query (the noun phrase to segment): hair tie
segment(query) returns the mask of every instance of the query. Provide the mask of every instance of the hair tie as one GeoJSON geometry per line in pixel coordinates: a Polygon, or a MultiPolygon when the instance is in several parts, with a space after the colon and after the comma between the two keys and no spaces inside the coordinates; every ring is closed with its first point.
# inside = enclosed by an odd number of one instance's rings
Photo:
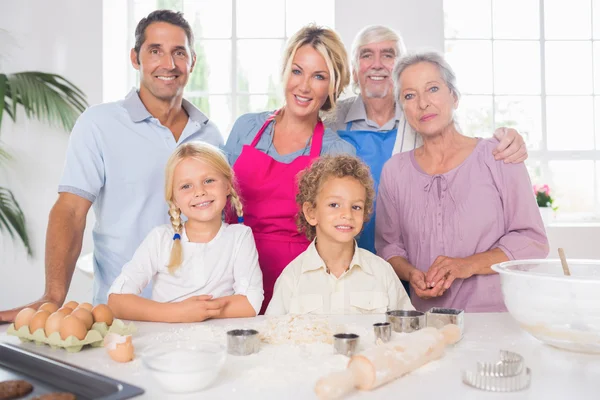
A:
{"type": "Polygon", "coordinates": [[[175,233],[173,237],[173,240],[181,240],[181,237],[179,233],[175,233]]]}
{"type": "Polygon", "coordinates": [[[242,216],[238,216],[237,220],[239,224],[243,224],[244,222],[244,217],[242,216]]]}

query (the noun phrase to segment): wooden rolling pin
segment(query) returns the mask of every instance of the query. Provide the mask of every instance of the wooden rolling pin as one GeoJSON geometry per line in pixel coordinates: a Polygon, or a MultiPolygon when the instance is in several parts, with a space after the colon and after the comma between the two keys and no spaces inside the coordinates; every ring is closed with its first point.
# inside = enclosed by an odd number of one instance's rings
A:
{"type": "Polygon", "coordinates": [[[333,373],[320,379],[315,386],[315,391],[319,399],[324,400],[338,399],[355,389],[370,390],[389,382],[410,372],[433,360],[443,357],[446,345],[456,343],[460,338],[460,328],[456,325],[445,325],[441,330],[431,327],[427,327],[416,332],[404,335],[396,341],[374,347],[352,357],[349,362],[346,370],[333,373]]]}

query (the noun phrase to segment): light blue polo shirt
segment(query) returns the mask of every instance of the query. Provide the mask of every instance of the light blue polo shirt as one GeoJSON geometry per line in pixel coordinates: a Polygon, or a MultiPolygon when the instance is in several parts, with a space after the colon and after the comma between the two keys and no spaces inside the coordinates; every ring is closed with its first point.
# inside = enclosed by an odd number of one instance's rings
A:
{"type": "MultiPolygon", "coordinates": [[[[158,225],[169,223],[168,207],[164,198],[164,171],[167,160],[178,145],[192,141],[204,141],[223,148],[223,139],[217,127],[196,107],[184,99],[183,106],[190,117],[177,143],[174,138],[172,132],[149,113],[140,99],[137,90],[133,89],[124,100],[89,107],[77,120],[70,137],[63,174],[57,191],[72,193],[92,202],[96,220],[93,230],[94,254],[94,304],[106,303],[108,289],[123,267],[132,257],[135,251],[149,232],[158,225]]],[[[148,287],[143,295],[150,296],[148,287]]]]}

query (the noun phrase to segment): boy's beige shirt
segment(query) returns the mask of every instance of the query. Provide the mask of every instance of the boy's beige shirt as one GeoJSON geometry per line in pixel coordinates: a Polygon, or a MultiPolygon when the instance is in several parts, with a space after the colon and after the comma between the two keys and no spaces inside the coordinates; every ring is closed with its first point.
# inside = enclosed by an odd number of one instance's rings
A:
{"type": "Polygon", "coordinates": [[[414,310],[409,298],[394,270],[389,263],[374,254],[355,245],[355,252],[349,269],[338,278],[328,273],[324,262],[318,254],[314,240],[305,252],[301,254],[286,267],[276,282],[272,299],[266,311],[266,315],[301,314],[360,314],[383,313],[389,310],[414,310]]]}

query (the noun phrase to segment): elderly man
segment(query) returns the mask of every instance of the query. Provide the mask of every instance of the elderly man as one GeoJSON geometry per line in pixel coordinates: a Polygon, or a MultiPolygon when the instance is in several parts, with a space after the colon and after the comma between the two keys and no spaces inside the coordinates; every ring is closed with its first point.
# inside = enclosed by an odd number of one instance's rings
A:
{"type": "MultiPolygon", "coordinates": [[[[182,14],[166,10],[153,11],[139,22],[135,32],[135,45],[130,54],[132,66],[140,72],[140,88],[132,90],[124,100],[91,107],[80,116],[70,138],[63,175],[58,188],[59,196],[50,213],[46,239],[46,281],[45,294],[38,300],[26,306],[36,308],[47,300],[60,305],[64,302],[81,248],[86,219],[89,209],[93,204],[97,222],[93,230],[94,246],[94,303],[106,303],[107,290],[148,232],[154,227],[168,222],[167,206],[164,200],[164,170],[168,157],[179,144],[195,140],[205,141],[217,146],[223,146],[223,138],[214,124],[199,110],[183,98],[183,91],[196,62],[192,29],[182,14]]],[[[0,321],[11,321],[22,307],[0,313],[0,321]]]]}
{"type": "MultiPolygon", "coordinates": [[[[351,52],[352,62],[353,88],[361,90],[359,95],[338,102],[335,116],[326,123],[330,129],[338,132],[339,136],[356,147],[357,154],[370,166],[377,190],[383,165],[395,153],[412,150],[422,144],[421,138],[411,129],[394,97],[392,71],[398,57],[407,53],[399,35],[391,29],[383,26],[368,26],[359,32],[353,43],[351,52]]],[[[513,129],[499,128],[493,135],[501,141],[494,151],[496,159],[514,163],[523,162],[527,157],[527,151],[522,137],[513,129]]],[[[365,226],[358,243],[360,247],[375,252],[374,240],[375,224],[374,214],[365,226]]]]}

